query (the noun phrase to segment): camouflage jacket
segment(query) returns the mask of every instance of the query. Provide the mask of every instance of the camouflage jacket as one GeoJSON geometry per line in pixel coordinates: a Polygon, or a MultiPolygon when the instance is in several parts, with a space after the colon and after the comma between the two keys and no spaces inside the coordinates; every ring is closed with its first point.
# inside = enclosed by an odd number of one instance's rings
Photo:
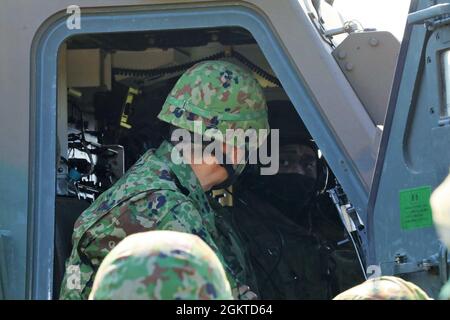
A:
{"type": "Polygon", "coordinates": [[[130,234],[154,230],[169,230],[189,233],[197,235],[207,243],[218,256],[224,267],[232,289],[236,292],[237,284],[233,271],[226,262],[219,249],[217,243],[222,242],[215,226],[215,215],[201,186],[189,165],[176,165],[171,160],[172,145],[168,142],[164,142],[155,152],[149,151],[141,157],[119,181],[97,198],[89,208],[83,212],[76,222],[72,239],[73,247],[71,255],[66,263],[66,272],[61,286],[60,299],[87,299],[91,290],[94,278],[100,264],[107,254],[122,240],[130,234]]]}

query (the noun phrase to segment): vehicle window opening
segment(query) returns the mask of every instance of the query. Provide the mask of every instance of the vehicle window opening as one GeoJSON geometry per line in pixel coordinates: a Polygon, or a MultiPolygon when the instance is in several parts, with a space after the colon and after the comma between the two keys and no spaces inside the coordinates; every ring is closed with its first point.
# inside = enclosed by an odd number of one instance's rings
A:
{"type": "Polygon", "coordinates": [[[443,101],[441,111],[441,118],[448,118],[450,115],[450,50],[446,50],[441,53],[442,75],[442,85],[443,101]]]}
{"type": "Polygon", "coordinates": [[[199,61],[223,59],[238,64],[252,71],[264,89],[269,109],[269,120],[272,129],[280,129],[280,170],[276,176],[263,176],[259,174],[261,165],[248,165],[241,179],[228,190],[212,192],[211,196],[221,208],[219,229],[234,228],[245,245],[247,272],[251,277],[259,297],[265,299],[327,299],[363,281],[363,275],[351,240],[327,191],[337,186],[336,179],[318,148],[251,34],[241,27],[219,28],[79,35],[69,38],[60,49],[59,87],[58,122],[57,143],[54,286],[54,298],[58,297],[65,262],[71,251],[71,237],[75,220],[94,200],[118,180],[147,151],[158,147],[163,140],[169,138],[170,127],[156,118],[168,94],[181,74],[199,61]]]}

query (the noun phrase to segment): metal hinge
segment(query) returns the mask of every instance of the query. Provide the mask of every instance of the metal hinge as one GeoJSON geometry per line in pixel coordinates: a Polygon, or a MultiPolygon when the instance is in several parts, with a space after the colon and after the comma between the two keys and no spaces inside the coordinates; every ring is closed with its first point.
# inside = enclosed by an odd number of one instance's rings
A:
{"type": "Polygon", "coordinates": [[[447,248],[443,245],[441,245],[439,252],[426,259],[416,262],[409,261],[407,254],[398,254],[394,257],[393,274],[398,275],[418,272],[429,271],[433,268],[438,268],[441,283],[444,284],[448,281],[449,275],[448,271],[449,269],[448,252],[447,248]]]}
{"type": "Polygon", "coordinates": [[[365,257],[364,253],[365,249],[364,244],[358,236],[354,236],[355,231],[356,232],[364,230],[364,225],[362,221],[357,213],[355,208],[351,205],[346,195],[341,186],[337,183],[335,188],[331,189],[327,191],[330,197],[335,205],[340,216],[342,222],[347,231],[349,239],[352,243],[355,249],[362,272],[367,279],[367,271],[365,267],[365,257]]]}
{"type": "Polygon", "coordinates": [[[344,225],[348,232],[361,231],[364,229],[364,225],[358,214],[356,210],[353,206],[348,200],[346,195],[340,185],[335,186],[337,187],[327,191],[329,195],[336,207],[340,215],[340,217],[344,225]]]}

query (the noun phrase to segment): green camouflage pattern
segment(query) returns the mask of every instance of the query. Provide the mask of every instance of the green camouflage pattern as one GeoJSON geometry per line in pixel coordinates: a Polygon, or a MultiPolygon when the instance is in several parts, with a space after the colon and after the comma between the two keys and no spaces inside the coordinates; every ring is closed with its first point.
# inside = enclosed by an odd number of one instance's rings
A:
{"type": "Polygon", "coordinates": [[[397,277],[389,276],[382,276],[382,277],[371,279],[336,296],[333,300],[431,300],[424,291],[414,284],[397,277]]]}
{"type": "Polygon", "coordinates": [[[208,245],[196,235],[171,231],[150,231],[129,236],[119,243],[106,257],[101,264],[97,273],[89,299],[94,300],[227,300],[233,299],[231,289],[220,261],[208,245]]]}
{"type": "Polygon", "coordinates": [[[173,146],[165,140],[156,152],[149,151],[145,154],[128,170],[126,174],[109,189],[99,196],[88,209],[84,211],[76,222],[72,239],[73,250],[66,264],[66,272],[61,286],[60,299],[87,299],[90,293],[94,276],[101,262],[114,247],[127,236],[136,233],[155,230],[170,230],[194,234],[198,236],[208,244],[218,256],[224,267],[232,289],[238,288],[238,284],[233,271],[223,257],[217,245],[221,241],[215,225],[215,214],[197,178],[189,165],[183,164],[176,165],[171,160],[171,154],[173,146]]]}
{"type": "MultiPolygon", "coordinates": [[[[196,64],[182,75],[170,93],[158,117],[161,120],[211,139],[217,137],[213,134],[218,131],[226,137],[226,129],[269,129],[267,117],[267,106],[262,89],[253,75],[237,65],[223,61],[207,61],[196,64]],[[202,122],[201,126],[193,125],[202,122]]],[[[255,144],[252,140],[247,147],[254,151],[264,140],[265,136],[255,144]]],[[[244,147],[237,142],[237,147],[244,147]]]]}

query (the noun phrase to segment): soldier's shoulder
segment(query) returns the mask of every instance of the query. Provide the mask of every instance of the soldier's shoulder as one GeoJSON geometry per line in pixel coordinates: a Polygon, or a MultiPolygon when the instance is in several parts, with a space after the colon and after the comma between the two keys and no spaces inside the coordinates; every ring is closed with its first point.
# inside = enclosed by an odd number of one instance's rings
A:
{"type": "Polygon", "coordinates": [[[176,177],[165,162],[157,157],[152,157],[150,156],[144,161],[139,160],[136,164],[132,166],[122,179],[119,180],[114,187],[114,193],[120,196],[150,191],[167,190],[178,191],[177,181],[176,177]]]}
{"type": "Polygon", "coordinates": [[[159,189],[157,190],[151,190],[136,195],[128,200],[124,205],[126,206],[130,205],[135,206],[145,206],[146,209],[157,211],[166,210],[170,210],[181,205],[185,205],[191,202],[190,198],[178,190],[176,189],[159,189]]]}
{"type": "Polygon", "coordinates": [[[131,177],[142,176],[157,177],[161,176],[162,179],[167,178],[170,171],[168,164],[164,160],[157,156],[153,150],[149,150],[129,169],[125,176],[127,180],[131,177]]]}

